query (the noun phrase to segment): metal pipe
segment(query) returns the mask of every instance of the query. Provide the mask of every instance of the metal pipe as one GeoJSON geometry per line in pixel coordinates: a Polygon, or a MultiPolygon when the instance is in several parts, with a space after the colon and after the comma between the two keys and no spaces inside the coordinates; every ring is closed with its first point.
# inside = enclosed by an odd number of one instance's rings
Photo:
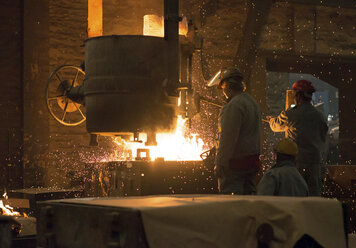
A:
{"type": "Polygon", "coordinates": [[[167,40],[168,48],[168,80],[167,90],[168,95],[178,97],[178,90],[177,90],[179,82],[179,23],[180,19],[178,13],[179,9],[179,5],[178,0],[164,0],[164,35],[166,42],[167,40]]]}
{"type": "Polygon", "coordinates": [[[199,100],[206,103],[210,105],[217,106],[215,107],[222,108],[223,106],[223,104],[217,103],[216,103],[201,96],[200,95],[200,99],[199,100]]]}

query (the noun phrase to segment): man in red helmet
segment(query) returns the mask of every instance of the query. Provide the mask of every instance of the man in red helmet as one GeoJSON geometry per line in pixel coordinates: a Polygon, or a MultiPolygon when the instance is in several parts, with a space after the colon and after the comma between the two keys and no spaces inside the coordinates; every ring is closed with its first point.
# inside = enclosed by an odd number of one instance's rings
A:
{"type": "Polygon", "coordinates": [[[268,117],[271,129],[275,132],[286,132],[288,138],[290,138],[297,143],[299,152],[296,158],[296,165],[298,169],[303,176],[308,185],[310,196],[321,196],[321,187],[320,172],[322,167],[321,162],[321,152],[325,144],[326,136],[328,128],[325,118],[322,113],[317,110],[311,103],[312,95],[315,91],[315,89],[311,82],[307,80],[299,80],[293,84],[293,89],[295,93],[296,106],[291,108],[286,111],[282,111],[276,118],[268,117]]]}

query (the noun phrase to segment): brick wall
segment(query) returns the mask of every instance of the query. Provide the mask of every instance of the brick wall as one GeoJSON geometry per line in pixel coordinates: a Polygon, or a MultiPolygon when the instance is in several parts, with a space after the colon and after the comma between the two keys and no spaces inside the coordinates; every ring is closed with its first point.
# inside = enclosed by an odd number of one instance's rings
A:
{"type": "Polygon", "coordinates": [[[24,68],[23,69],[23,92],[24,98],[23,107],[24,111],[23,115],[24,121],[24,154],[23,158],[24,170],[24,187],[41,185],[43,173],[43,167],[48,150],[48,139],[49,135],[48,116],[43,93],[46,83],[47,76],[49,71],[49,64],[48,51],[49,47],[48,40],[48,1],[44,0],[39,1],[35,0],[22,1],[24,5],[23,24],[23,37],[24,41],[23,50],[24,50],[23,59],[24,68]]]}
{"type": "Polygon", "coordinates": [[[23,124],[22,113],[23,115],[22,103],[23,99],[22,94],[22,71],[21,73],[22,63],[21,59],[22,53],[22,41],[21,20],[22,8],[20,0],[2,1],[0,3],[0,73],[1,77],[0,88],[1,95],[0,96],[0,193],[4,187],[8,189],[21,187],[22,167],[21,158],[22,154],[23,132],[23,124]]]}
{"type": "MultiPolygon", "coordinates": [[[[339,164],[355,164],[356,158],[354,154],[351,150],[355,150],[356,138],[352,126],[354,126],[352,119],[356,118],[354,104],[350,104],[352,98],[349,94],[350,91],[355,91],[355,86],[351,83],[355,70],[350,68],[355,66],[356,39],[355,38],[355,23],[351,21],[356,15],[355,9],[348,9],[320,6],[305,5],[286,3],[281,4],[275,4],[271,11],[261,44],[261,50],[269,52],[263,54],[267,59],[272,59],[276,62],[272,69],[281,72],[308,73],[338,88],[339,92],[340,123],[344,123],[340,125],[340,147],[341,151],[339,159],[339,164]]],[[[288,86],[283,81],[267,82],[267,88],[269,92],[274,87],[279,87],[285,91],[288,86]]],[[[280,100],[276,97],[267,94],[268,101],[272,100],[276,105],[280,100]]]]}
{"type": "MultiPolygon", "coordinates": [[[[28,14],[29,20],[38,21],[37,25],[28,26],[25,42],[25,82],[25,105],[25,142],[30,149],[25,149],[25,160],[35,168],[39,168],[40,177],[36,182],[45,185],[70,186],[70,175],[75,174],[82,161],[97,157],[105,152],[111,152],[113,148],[110,139],[100,138],[101,144],[98,148],[88,147],[89,137],[83,124],[77,127],[64,127],[49,116],[44,103],[44,85],[51,71],[63,64],[79,65],[84,60],[84,49],[82,45],[86,38],[87,12],[87,1],[52,0],[42,3],[41,21],[36,19],[34,14],[28,14]]],[[[328,61],[329,55],[354,58],[356,43],[353,21],[356,15],[354,9],[345,9],[283,3],[273,5],[264,31],[259,49],[260,53],[256,56],[248,89],[261,105],[264,114],[276,114],[284,105],[284,98],[282,94],[286,88],[286,80],[280,70],[272,73],[265,62],[269,59],[276,59],[275,54],[282,54],[276,61],[286,53],[295,57],[300,57],[300,53],[311,56],[325,55],[324,61],[328,61]]],[[[236,54],[238,45],[243,33],[248,7],[244,0],[208,0],[204,1],[194,0],[180,0],[181,14],[192,20],[197,29],[197,34],[203,38],[201,51],[196,51],[193,57],[193,86],[196,92],[211,99],[222,101],[221,93],[213,89],[206,89],[204,81],[222,67],[231,65],[236,54]]],[[[122,1],[106,0],[104,4],[104,34],[142,34],[142,18],[144,14],[163,14],[163,1],[122,1]]],[[[192,130],[205,136],[209,144],[213,144],[216,132],[218,108],[201,103],[201,113],[195,116],[190,123],[192,130]]],[[[344,104],[340,103],[340,108],[349,116],[354,116],[350,95],[344,96],[348,99],[344,104]]],[[[350,83],[345,86],[336,81],[335,85],[350,92],[355,87],[350,83]]],[[[344,125],[347,130],[351,130],[353,117],[345,118],[344,125]]],[[[345,145],[355,143],[355,135],[349,131],[352,136],[347,139],[345,145]]],[[[349,157],[354,161],[354,155],[345,150],[349,157]]],[[[270,147],[271,142],[267,141],[264,146],[270,147]]],[[[270,131],[265,126],[265,136],[270,131]]],[[[34,183],[29,176],[29,185],[34,183]]],[[[294,72],[304,72],[301,68],[294,72]]],[[[39,4],[32,1],[33,5],[39,4]]],[[[265,154],[270,152],[265,149],[265,154]]]]}

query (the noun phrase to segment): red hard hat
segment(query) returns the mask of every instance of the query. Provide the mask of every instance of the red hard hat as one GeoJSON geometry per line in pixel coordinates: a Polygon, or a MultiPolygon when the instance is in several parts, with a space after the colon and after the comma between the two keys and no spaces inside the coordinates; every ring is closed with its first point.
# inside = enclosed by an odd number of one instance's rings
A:
{"type": "Polygon", "coordinates": [[[292,89],[295,91],[297,91],[309,93],[311,94],[315,92],[316,90],[311,82],[307,80],[298,80],[293,84],[292,89]]]}

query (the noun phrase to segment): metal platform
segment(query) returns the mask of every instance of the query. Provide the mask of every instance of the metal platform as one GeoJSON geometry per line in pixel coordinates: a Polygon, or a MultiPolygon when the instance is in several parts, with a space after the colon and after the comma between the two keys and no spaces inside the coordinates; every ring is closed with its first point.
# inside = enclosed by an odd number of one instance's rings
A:
{"type": "Polygon", "coordinates": [[[213,194],[218,192],[217,185],[217,179],[213,172],[205,167],[201,161],[145,161],[122,161],[102,163],[90,163],[85,165],[87,174],[83,176],[85,186],[84,191],[87,196],[138,196],[168,194],[213,194]]]}

